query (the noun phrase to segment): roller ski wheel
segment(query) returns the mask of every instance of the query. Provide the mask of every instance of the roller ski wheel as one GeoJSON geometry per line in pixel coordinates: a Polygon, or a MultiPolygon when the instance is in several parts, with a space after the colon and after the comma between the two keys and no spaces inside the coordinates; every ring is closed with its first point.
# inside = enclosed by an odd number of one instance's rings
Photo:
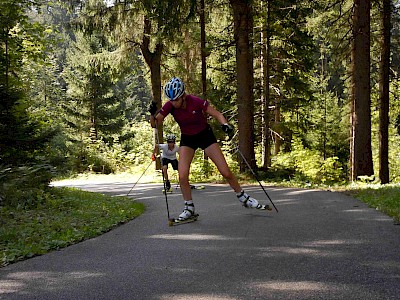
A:
{"type": "Polygon", "coordinates": [[[257,204],[259,205],[255,208],[261,210],[265,210],[272,211],[272,207],[268,206],[270,205],[265,205],[257,204]]]}
{"type": "Polygon", "coordinates": [[[205,187],[204,185],[194,186],[196,185],[191,185],[191,189],[201,190],[206,188],[205,187]]]}
{"type": "Polygon", "coordinates": [[[173,218],[169,219],[169,226],[173,226],[185,224],[197,221],[199,214],[194,214],[194,215],[184,220],[175,219],[173,218]]]}

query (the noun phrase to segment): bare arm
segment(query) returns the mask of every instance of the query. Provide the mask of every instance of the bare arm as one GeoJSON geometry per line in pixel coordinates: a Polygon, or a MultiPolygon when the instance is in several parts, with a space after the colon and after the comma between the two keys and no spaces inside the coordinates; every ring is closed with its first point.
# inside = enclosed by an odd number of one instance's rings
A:
{"type": "Polygon", "coordinates": [[[156,128],[157,127],[163,123],[164,117],[162,114],[158,113],[155,117],[152,115],[150,117],[150,123],[152,128],[156,128]]]}
{"type": "Polygon", "coordinates": [[[217,120],[218,120],[221,125],[224,124],[228,123],[226,119],[223,114],[214,108],[213,106],[209,105],[208,106],[206,110],[206,114],[207,113],[213,117],[217,120]]]}
{"type": "Polygon", "coordinates": [[[206,110],[206,112],[217,120],[218,120],[221,125],[222,130],[227,134],[230,136],[231,136],[233,131],[233,127],[229,124],[228,123],[226,119],[221,112],[220,112],[210,105],[209,105],[206,110]]]}
{"type": "Polygon", "coordinates": [[[159,149],[159,145],[157,144],[156,143],[153,151],[153,155],[156,155],[154,154],[158,153],[159,149]]]}

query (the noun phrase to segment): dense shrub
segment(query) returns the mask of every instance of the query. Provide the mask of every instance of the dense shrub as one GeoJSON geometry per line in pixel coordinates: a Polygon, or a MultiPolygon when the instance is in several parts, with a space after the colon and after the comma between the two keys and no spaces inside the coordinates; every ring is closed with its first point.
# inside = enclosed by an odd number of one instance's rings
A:
{"type": "Polygon", "coordinates": [[[338,157],[330,157],[324,160],[321,156],[318,151],[314,150],[306,149],[299,138],[294,138],[292,142],[292,151],[287,153],[281,153],[273,158],[272,163],[272,169],[276,172],[285,173],[289,174],[290,179],[302,181],[309,181],[315,183],[329,183],[338,182],[342,180],[341,176],[342,174],[341,168],[337,166],[338,157]]]}
{"type": "Polygon", "coordinates": [[[38,165],[30,166],[14,167],[0,166],[0,205],[4,205],[14,207],[33,207],[41,203],[45,200],[47,189],[50,181],[53,176],[53,168],[47,164],[38,165]]]}

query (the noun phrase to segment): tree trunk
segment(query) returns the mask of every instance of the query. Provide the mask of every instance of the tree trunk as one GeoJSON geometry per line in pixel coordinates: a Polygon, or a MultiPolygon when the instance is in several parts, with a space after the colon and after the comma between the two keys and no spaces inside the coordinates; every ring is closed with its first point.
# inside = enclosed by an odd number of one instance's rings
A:
{"type": "MultiPolygon", "coordinates": [[[[161,79],[161,57],[163,49],[163,45],[159,42],[156,46],[154,52],[151,52],[149,48],[150,46],[151,22],[145,18],[144,21],[144,31],[143,38],[141,46],[140,44],[141,51],[150,70],[152,90],[153,99],[157,104],[158,109],[160,109],[162,104],[161,99],[161,86],[162,88],[161,79]]],[[[163,130],[162,126],[158,126],[154,138],[156,142],[163,143],[163,130]]],[[[158,171],[161,167],[159,160],[157,159],[156,168],[158,171]]]]}
{"type": "MultiPolygon", "coordinates": [[[[270,157],[271,150],[270,147],[269,131],[270,123],[270,114],[269,109],[270,97],[269,88],[270,82],[269,78],[271,62],[270,61],[270,33],[269,29],[270,23],[270,0],[266,0],[267,2],[265,23],[264,24],[261,37],[262,50],[261,57],[262,55],[262,66],[263,74],[262,78],[263,84],[263,107],[262,105],[263,112],[262,116],[263,118],[262,122],[263,126],[262,139],[263,143],[262,164],[263,169],[267,169],[270,165],[271,158],[270,157]]],[[[265,1],[263,0],[261,4],[265,6],[265,1]]]]}
{"type": "Polygon", "coordinates": [[[207,99],[207,95],[206,68],[207,68],[206,63],[206,56],[207,58],[206,49],[206,43],[205,22],[205,2],[204,0],[200,0],[200,19],[201,41],[201,67],[202,89],[202,95],[203,99],[207,99]]]}
{"type": "MultiPolygon", "coordinates": [[[[252,0],[229,0],[233,9],[234,23],[234,34],[236,46],[236,62],[237,84],[238,127],[239,133],[239,149],[252,168],[256,167],[254,147],[254,107],[253,86],[254,82],[253,75],[253,66],[252,37],[253,25],[252,0]]],[[[243,161],[240,165],[242,172],[247,168],[243,161]]]]}
{"type": "Polygon", "coordinates": [[[353,31],[353,41],[351,57],[352,59],[352,117],[351,122],[352,126],[351,167],[351,179],[356,181],[358,176],[369,176],[373,175],[373,168],[371,142],[371,124],[370,71],[370,0],[354,0],[353,31]]]}
{"type": "Polygon", "coordinates": [[[282,132],[281,127],[281,121],[280,102],[280,96],[277,96],[275,102],[274,119],[275,117],[274,125],[275,123],[274,130],[275,141],[274,150],[274,154],[275,156],[279,154],[282,142],[281,137],[282,132]]]}
{"type": "MultiPolygon", "coordinates": [[[[207,69],[206,60],[207,55],[206,48],[206,43],[205,20],[205,2],[204,0],[200,0],[200,8],[199,10],[200,22],[201,42],[200,40],[201,54],[201,70],[202,92],[202,97],[203,99],[207,99],[207,78],[206,73],[207,69]]],[[[208,157],[204,150],[203,155],[203,171],[206,176],[209,176],[210,170],[209,162],[208,157]]]]}
{"type": "Polygon", "coordinates": [[[381,11],[381,47],[380,70],[379,93],[379,166],[380,164],[379,177],[382,185],[383,184],[389,183],[389,164],[388,160],[389,144],[388,146],[389,135],[388,131],[389,125],[389,81],[390,59],[390,39],[391,23],[390,19],[391,15],[391,0],[383,0],[383,8],[381,11]]]}

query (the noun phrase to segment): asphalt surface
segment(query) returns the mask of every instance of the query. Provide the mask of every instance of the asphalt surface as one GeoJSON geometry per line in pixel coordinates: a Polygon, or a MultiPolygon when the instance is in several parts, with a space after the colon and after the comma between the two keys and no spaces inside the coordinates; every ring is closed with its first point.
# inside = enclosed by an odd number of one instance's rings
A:
{"type": "MultiPolygon", "coordinates": [[[[0,299],[201,299],[400,299],[400,226],[394,225],[393,220],[381,213],[344,194],[325,191],[267,187],[267,191],[278,208],[280,213],[247,209],[241,206],[227,185],[206,185],[205,190],[193,190],[193,196],[197,211],[200,215],[198,222],[172,227],[168,227],[165,199],[159,184],[138,184],[131,193],[130,198],[146,203],[147,211],[138,218],[103,235],[51,253],[7,266],[0,269],[0,299]]],[[[133,183],[111,183],[75,185],[88,190],[118,195],[126,195],[133,183]]],[[[177,216],[183,207],[180,191],[168,195],[171,216],[177,216]]],[[[265,204],[269,201],[259,186],[245,186],[248,193],[265,204]]]]}

